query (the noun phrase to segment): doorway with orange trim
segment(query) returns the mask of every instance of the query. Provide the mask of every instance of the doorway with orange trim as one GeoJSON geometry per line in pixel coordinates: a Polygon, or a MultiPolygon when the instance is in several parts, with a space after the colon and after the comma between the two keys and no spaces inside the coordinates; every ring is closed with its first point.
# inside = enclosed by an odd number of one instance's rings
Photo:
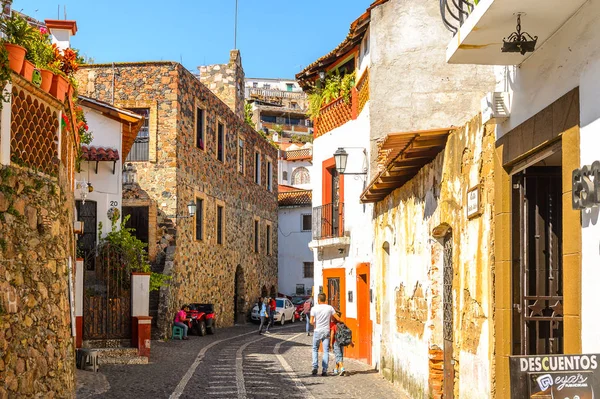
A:
{"type": "Polygon", "coordinates": [[[353,339],[358,345],[358,359],[364,359],[369,364],[371,364],[372,356],[372,323],[370,315],[370,263],[362,263],[357,266],[356,272],[357,288],[357,336],[353,339]]]}

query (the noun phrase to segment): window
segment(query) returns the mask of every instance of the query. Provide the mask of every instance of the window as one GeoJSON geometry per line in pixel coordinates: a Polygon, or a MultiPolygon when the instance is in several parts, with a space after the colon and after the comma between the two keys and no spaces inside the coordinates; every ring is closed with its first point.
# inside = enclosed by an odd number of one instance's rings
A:
{"type": "Polygon", "coordinates": [[[271,255],[272,254],[271,247],[271,237],[272,233],[271,232],[271,224],[267,223],[266,228],[266,253],[267,255],[271,255]]]}
{"type": "Polygon", "coordinates": [[[287,171],[283,171],[282,174],[282,179],[285,181],[289,180],[288,179],[288,173],[287,171]]]}
{"type": "Polygon", "coordinates": [[[294,87],[294,84],[292,83],[287,83],[286,86],[288,92],[292,92],[294,87]]]}
{"type": "Polygon", "coordinates": [[[242,174],[243,176],[244,172],[244,166],[245,162],[244,157],[244,140],[240,138],[238,138],[238,172],[242,174]]]}
{"type": "Polygon", "coordinates": [[[303,214],[301,215],[302,231],[311,231],[312,229],[312,214],[303,214]]]}
{"type": "Polygon", "coordinates": [[[134,108],[129,110],[140,115],[144,116],[144,120],[143,124],[138,133],[131,149],[126,160],[127,161],[149,161],[149,108],[134,108]]]}
{"type": "Polygon", "coordinates": [[[224,215],[224,207],[221,205],[217,205],[216,212],[216,240],[217,244],[222,245],[223,243],[223,227],[224,215]]]}
{"type": "Polygon", "coordinates": [[[257,253],[259,252],[259,220],[254,220],[254,252],[257,253]]]}
{"type": "Polygon", "coordinates": [[[297,102],[291,102],[290,105],[292,109],[297,109],[298,107],[298,106],[297,102]]]}
{"type": "Polygon", "coordinates": [[[269,89],[271,88],[270,84],[265,83],[264,85],[263,83],[263,88],[265,89],[269,89]]]}
{"type": "Polygon", "coordinates": [[[224,123],[218,122],[217,125],[217,160],[223,162],[224,162],[225,142],[225,128],[223,124],[224,123]]]}
{"type": "Polygon", "coordinates": [[[267,173],[266,180],[267,191],[272,191],[272,163],[269,159],[267,162],[266,173],[267,173]]]}
{"type": "Polygon", "coordinates": [[[260,155],[261,155],[259,151],[255,151],[254,170],[254,177],[255,183],[260,185],[261,183],[261,172],[260,174],[261,162],[260,155]]]}
{"type": "Polygon", "coordinates": [[[196,110],[195,132],[196,134],[196,147],[205,150],[205,110],[201,108],[197,107],[196,110]]]}
{"type": "Polygon", "coordinates": [[[304,167],[299,167],[295,169],[294,170],[291,177],[291,184],[294,185],[309,184],[310,182],[310,176],[308,171],[309,170],[304,167]]]}
{"type": "Polygon", "coordinates": [[[258,88],[258,82],[252,82],[252,87],[254,88],[258,88]]]}
{"type": "Polygon", "coordinates": [[[314,278],[314,262],[303,262],[303,272],[304,278],[314,278]]]}
{"type": "Polygon", "coordinates": [[[195,213],[196,240],[204,240],[204,230],[203,226],[204,218],[204,200],[196,197],[196,215],[195,213]]]}

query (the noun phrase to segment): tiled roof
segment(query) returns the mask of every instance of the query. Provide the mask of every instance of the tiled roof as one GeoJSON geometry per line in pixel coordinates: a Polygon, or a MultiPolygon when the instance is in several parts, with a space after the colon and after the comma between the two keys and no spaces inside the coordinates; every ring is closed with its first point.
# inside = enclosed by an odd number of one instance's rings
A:
{"type": "Polygon", "coordinates": [[[287,191],[278,193],[278,200],[279,206],[303,206],[308,205],[309,207],[312,203],[312,190],[297,190],[295,191],[287,191]]]}
{"type": "Polygon", "coordinates": [[[82,146],[82,159],[88,161],[116,161],[120,159],[118,150],[111,148],[107,148],[91,146],[82,146]]]}

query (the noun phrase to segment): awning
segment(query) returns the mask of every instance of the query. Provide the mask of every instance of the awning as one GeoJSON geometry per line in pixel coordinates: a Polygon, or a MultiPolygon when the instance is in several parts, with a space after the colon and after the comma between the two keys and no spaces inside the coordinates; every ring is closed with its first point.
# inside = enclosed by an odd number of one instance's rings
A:
{"type": "Polygon", "coordinates": [[[278,202],[279,206],[310,206],[312,202],[312,190],[297,190],[295,191],[286,191],[278,193],[278,202]]]}
{"type": "Polygon", "coordinates": [[[394,190],[402,186],[416,175],[421,168],[432,161],[445,147],[448,135],[453,128],[442,128],[428,130],[388,134],[379,144],[379,152],[378,161],[382,171],[371,181],[366,189],[361,195],[361,202],[370,203],[381,201],[394,190]]]}
{"type": "Polygon", "coordinates": [[[91,146],[82,145],[81,148],[82,152],[81,159],[90,162],[96,162],[95,169],[95,173],[98,174],[98,163],[102,161],[113,162],[113,174],[115,173],[115,169],[116,163],[120,158],[119,153],[117,149],[91,146]]]}

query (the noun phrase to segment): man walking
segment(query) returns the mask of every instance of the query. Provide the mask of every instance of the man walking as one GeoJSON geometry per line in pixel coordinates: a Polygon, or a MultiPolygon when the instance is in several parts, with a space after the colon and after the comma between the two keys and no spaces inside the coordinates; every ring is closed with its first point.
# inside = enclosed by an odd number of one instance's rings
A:
{"type": "Polygon", "coordinates": [[[328,361],[329,356],[330,334],[330,322],[332,317],[337,321],[341,321],[338,317],[334,308],[328,304],[326,304],[327,296],[323,293],[318,294],[318,304],[311,309],[310,314],[310,323],[314,325],[312,353],[312,375],[317,375],[318,371],[318,353],[321,343],[323,343],[322,376],[327,376],[328,361]]]}
{"type": "Polygon", "coordinates": [[[312,297],[304,301],[302,314],[304,315],[306,323],[306,330],[307,336],[310,336],[310,313],[312,306],[313,298],[312,300],[312,297]]]}

